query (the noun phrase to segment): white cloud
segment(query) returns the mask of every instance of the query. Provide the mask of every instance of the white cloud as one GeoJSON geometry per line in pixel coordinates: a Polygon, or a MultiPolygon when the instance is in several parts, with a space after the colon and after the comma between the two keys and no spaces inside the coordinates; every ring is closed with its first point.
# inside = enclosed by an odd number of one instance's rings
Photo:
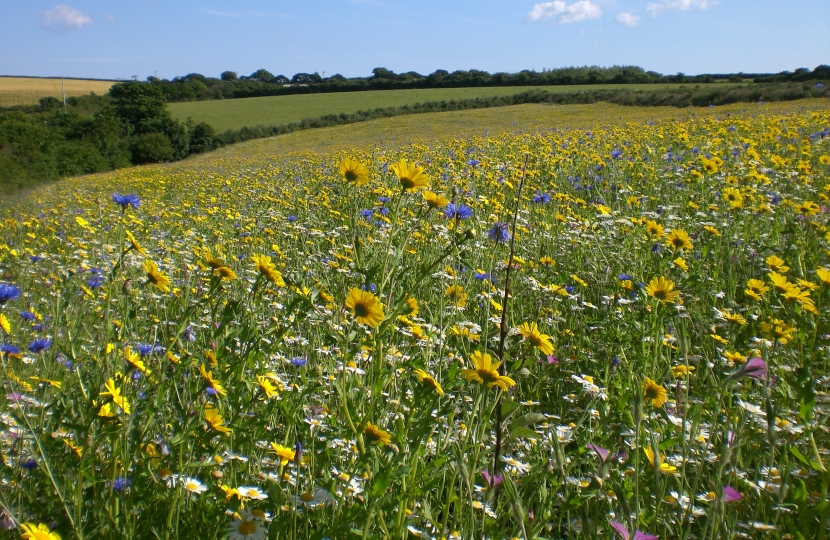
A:
{"type": "Polygon", "coordinates": [[[554,1],[535,4],[533,8],[527,16],[530,21],[538,21],[550,19],[556,17],[556,24],[567,24],[600,17],[602,12],[599,6],[587,0],[581,0],[569,5],[563,0],[554,0],[554,1]]]}
{"type": "Polygon", "coordinates": [[[45,12],[43,18],[41,25],[44,29],[63,31],[69,31],[82,28],[85,25],[93,23],[93,19],[88,15],[67,5],[62,4],[57,6],[52,9],[45,12]]]}
{"type": "Polygon", "coordinates": [[[106,17],[106,19],[112,23],[116,23],[117,21],[116,17],[112,15],[108,14],[104,16],[106,17]]]}
{"type": "Polygon", "coordinates": [[[209,9],[202,9],[201,12],[203,13],[221,17],[230,18],[241,18],[244,16],[238,13],[218,11],[209,9]]]}
{"type": "Polygon", "coordinates": [[[655,17],[664,11],[671,10],[686,11],[692,8],[695,8],[703,10],[718,4],[718,0],[662,0],[659,2],[653,3],[649,3],[646,8],[655,17]]]}
{"type": "Polygon", "coordinates": [[[631,13],[627,12],[620,12],[617,16],[617,21],[624,26],[633,27],[639,24],[640,17],[631,13]]]}

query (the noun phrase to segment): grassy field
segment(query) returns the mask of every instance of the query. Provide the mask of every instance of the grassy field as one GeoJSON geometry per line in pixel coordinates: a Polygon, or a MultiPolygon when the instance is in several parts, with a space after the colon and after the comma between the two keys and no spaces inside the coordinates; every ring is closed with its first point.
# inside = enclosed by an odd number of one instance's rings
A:
{"type": "MultiPolygon", "coordinates": [[[[664,84],[650,85],[599,85],[467,88],[375,91],[280,96],[179,103],[169,104],[169,110],[174,118],[184,120],[189,117],[198,122],[207,122],[220,132],[247,126],[266,125],[279,125],[329,114],[349,113],[361,110],[399,106],[423,102],[507,95],[511,95],[530,90],[546,90],[552,92],[573,92],[578,91],[623,88],[633,90],[660,90],[670,88],[678,88],[690,85],[664,84]]],[[[714,83],[721,87],[738,83],[714,83]]]]}
{"type": "Polygon", "coordinates": [[[830,181],[830,106],[826,99],[763,105],[744,104],[705,110],[591,106],[529,106],[400,117],[258,140],[185,161],[67,179],[2,208],[0,224],[0,455],[2,524],[34,538],[373,539],[441,538],[602,539],[825,538],[830,520],[830,407],[830,239],[827,186],[830,181]]]}
{"type": "MultiPolygon", "coordinates": [[[[10,107],[16,105],[32,105],[37,104],[40,98],[48,96],[62,99],[61,78],[0,77],[0,107],[10,107]]],[[[109,81],[64,79],[64,85],[67,97],[85,95],[91,92],[100,95],[104,95],[115,82],[109,81]]]]}

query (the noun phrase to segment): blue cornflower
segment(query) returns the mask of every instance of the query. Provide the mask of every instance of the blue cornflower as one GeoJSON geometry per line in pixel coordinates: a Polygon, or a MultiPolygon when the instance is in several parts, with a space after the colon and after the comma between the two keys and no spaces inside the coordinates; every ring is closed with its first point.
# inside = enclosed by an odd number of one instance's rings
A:
{"type": "Polygon", "coordinates": [[[136,347],[137,350],[141,356],[149,356],[153,351],[153,345],[150,344],[138,343],[136,347]]]}
{"type": "Polygon", "coordinates": [[[385,206],[381,206],[376,209],[379,214],[385,216],[387,216],[390,212],[389,208],[385,206]]]}
{"type": "Polygon", "coordinates": [[[131,206],[136,210],[140,205],[140,198],[135,194],[121,195],[117,193],[114,193],[112,198],[114,202],[122,207],[122,210],[126,210],[126,206],[131,206]]]}
{"type": "Polygon", "coordinates": [[[567,285],[566,284],[565,289],[568,294],[572,294],[575,292],[576,288],[575,286],[571,285],[567,285]]]}
{"type": "Polygon", "coordinates": [[[475,279],[480,281],[489,280],[491,276],[490,275],[489,273],[476,271],[474,275],[475,279]]]}
{"type": "Polygon", "coordinates": [[[5,344],[0,344],[0,353],[8,354],[13,355],[18,355],[20,352],[20,348],[14,345],[10,344],[3,343],[5,344]]]}
{"type": "Polygon", "coordinates": [[[619,275],[618,278],[620,281],[624,281],[633,280],[633,277],[627,274],[623,273],[619,275]]]}
{"type": "Polygon", "coordinates": [[[306,358],[302,357],[295,357],[290,360],[290,364],[295,367],[302,367],[306,365],[308,361],[306,358]]]}
{"type": "Polygon", "coordinates": [[[391,200],[389,197],[381,196],[380,198],[379,196],[379,201],[384,204],[389,202],[391,200]]]}
{"type": "Polygon", "coordinates": [[[531,202],[538,204],[549,203],[551,199],[550,195],[547,193],[536,191],[536,192],[531,199],[531,202]]]}
{"type": "Polygon", "coordinates": [[[33,457],[30,457],[21,463],[21,467],[27,470],[31,470],[36,469],[38,465],[36,461],[33,457]]]}
{"type": "Polygon", "coordinates": [[[369,220],[371,219],[373,215],[373,211],[370,209],[364,209],[359,211],[359,215],[364,218],[364,219],[369,220]]]}
{"type": "Polygon", "coordinates": [[[453,203],[448,203],[443,210],[444,214],[447,218],[452,218],[465,219],[469,218],[473,216],[473,210],[468,206],[463,204],[457,205],[453,203]]]}
{"type": "Polygon", "coordinates": [[[30,352],[37,353],[47,350],[51,346],[52,340],[48,338],[39,338],[29,344],[28,349],[30,352]]]}
{"type": "Polygon", "coordinates": [[[617,149],[612,150],[611,155],[612,158],[614,159],[618,159],[622,157],[622,150],[617,148],[617,149]]]}
{"type": "Polygon", "coordinates": [[[0,283],[0,305],[3,305],[9,301],[15,300],[19,297],[21,293],[19,288],[15,286],[10,284],[0,283]]]}
{"type": "Polygon", "coordinates": [[[43,258],[43,257],[35,255],[31,255],[33,256],[30,256],[30,260],[34,263],[36,263],[42,260],[43,258]]]}
{"type": "Polygon", "coordinates": [[[467,162],[469,166],[475,167],[479,165],[480,163],[480,161],[476,159],[472,159],[467,162]]]}
{"type": "Polygon", "coordinates": [[[37,317],[32,313],[28,311],[24,311],[20,313],[21,318],[28,321],[34,321],[37,317]]]}
{"type": "Polygon", "coordinates": [[[113,483],[113,490],[119,492],[123,491],[130,487],[132,481],[127,477],[116,477],[113,483]]]}
{"type": "Polygon", "coordinates": [[[42,324],[37,324],[33,325],[33,329],[38,332],[40,332],[44,330],[45,329],[45,325],[41,323],[42,324]]]}
{"type": "Polygon", "coordinates": [[[99,276],[94,276],[86,282],[88,287],[92,289],[99,288],[103,285],[104,279],[103,277],[99,276]]]}
{"type": "Polygon", "coordinates": [[[815,86],[820,89],[824,88],[824,84],[822,83],[817,83],[815,86]]]}
{"type": "Polygon", "coordinates": [[[508,229],[508,224],[500,222],[496,222],[488,231],[488,236],[492,241],[499,242],[506,242],[511,239],[511,235],[508,229]]]}
{"type": "Polygon", "coordinates": [[[297,217],[293,215],[291,215],[287,217],[287,221],[292,222],[296,221],[297,219],[297,217]]]}

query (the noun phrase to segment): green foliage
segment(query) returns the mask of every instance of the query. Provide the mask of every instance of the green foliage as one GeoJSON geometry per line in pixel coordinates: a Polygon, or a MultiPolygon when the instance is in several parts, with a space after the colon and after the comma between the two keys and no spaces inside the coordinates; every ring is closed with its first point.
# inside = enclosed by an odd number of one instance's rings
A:
{"type": "Polygon", "coordinates": [[[134,139],[130,147],[133,163],[137,164],[156,163],[172,160],[175,154],[175,151],[170,139],[163,133],[157,132],[139,134],[134,139]]]}

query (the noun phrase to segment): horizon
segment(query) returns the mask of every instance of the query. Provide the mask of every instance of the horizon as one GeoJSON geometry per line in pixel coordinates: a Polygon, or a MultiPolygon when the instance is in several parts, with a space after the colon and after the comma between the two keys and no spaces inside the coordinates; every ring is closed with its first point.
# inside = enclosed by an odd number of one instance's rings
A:
{"type": "Polygon", "coordinates": [[[194,0],[164,3],[148,1],[133,5],[117,5],[99,0],[79,0],[67,5],[39,0],[8,6],[0,23],[0,53],[0,72],[13,76],[92,78],[111,80],[145,79],[153,75],[166,80],[192,73],[218,78],[224,70],[247,76],[261,67],[275,74],[318,73],[324,76],[367,77],[378,66],[400,73],[411,71],[427,74],[438,69],[500,72],[539,71],[566,67],[630,65],[664,74],[776,73],[825,64],[830,41],[821,21],[830,20],[830,1],[812,0],[784,3],[768,0],[560,0],[545,2],[524,1],[466,0],[449,5],[430,0],[415,4],[398,0],[325,0],[297,5],[286,1],[244,0],[236,3],[194,0]]]}

